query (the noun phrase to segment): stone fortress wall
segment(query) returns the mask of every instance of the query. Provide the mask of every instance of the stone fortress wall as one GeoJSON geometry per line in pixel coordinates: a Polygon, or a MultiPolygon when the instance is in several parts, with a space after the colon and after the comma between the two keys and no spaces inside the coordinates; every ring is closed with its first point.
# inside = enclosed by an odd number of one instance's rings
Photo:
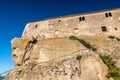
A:
{"type": "Polygon", "coordinates": [[[98,53],[111,54],[114,52],[115,54],[119,53],[119,40],[118,42],[115,38],[115,41],[109,39],[109,38],[107,37],[112,35],[120,39],[120,34],[119,36],[120,30],[120,7],[119,9],[115,9],[89,13],[85,14],[81,14],[69,16],[62,17],[49,19],[41,21],[29,23],[26,26],[23,33],[22,38],[16,38],[12,40],[12,57],[16,65],[19,66],[23,64],[27,64],[30,62],[41,63],[43,64],[44,62],[56,60],[59,58],[66,56],[73,56],[74,52],[76,54],[85,54],[98,53]],[[76,40],[76,41],[71,40],[65,37],[67,37],[72,36],[70,35],[74,35],[76,36],[80,39],[82,39],[89,43],[91,43],[89,44],[97,49],[97,51],[95,52],[85,46],[80,42],[76,40]]]}
{"type": "MultiPolygon", "coordinates": [[[[120,40],[119,32],[120,34],[120,7],[119,9],[115,9],[96,12],[89,13],[85,14],[81,14],[75,15],[56,18],[49,19],[41,21],[29,23],[26,26],[23,33],[22,38],[15,38],[11,41],[12,45],[12,57],[15,63],[16,67],[12,70],[10,72],[6,77],[4,80],[107,80],[109,79],[105,76],[112,70],[108,70],[109,67],[106,66],[100,58],[98,54],[100,53],[104,54],[108,54],[111,55],[116,62],[115,64],[115,68],[117,68],[116,65],[120,67],[120,46],[120,42],[115,39],[108,39],[109,34],[110,35],[114,35],[114,36],[119,38],[120,40]],[[94,47],[98,50],[97,51],[93,51],[92,49],[87,47],[77,40],[72,40],[67,38],[65,38],[71,36],[69,35],[74,35],[80,38],[80,39],[84,39],[85,41],[91,43],[89,44],[94,47]],[[82,59],[77,59],[78,56],[82,56],[82,59]]],[[[114,80],[110,76],[109,80],[114,80]]]]}
{"type": "Polygon", "coordinates": [[[45,38],[62,37],[66,37],[70,35],[81,36],[91,36],[108,35],[114,35],[118,36],[120,32],[120,8],[115,9],[101,11],[88,13],[79,14],[77,15],[73,15],[61,17],[48,19],[36,22],[32,22],[27,24],[25,28],[23,33],[22,38],[26,38],[29,39],[34,38],[41,39],[45,38]]]}

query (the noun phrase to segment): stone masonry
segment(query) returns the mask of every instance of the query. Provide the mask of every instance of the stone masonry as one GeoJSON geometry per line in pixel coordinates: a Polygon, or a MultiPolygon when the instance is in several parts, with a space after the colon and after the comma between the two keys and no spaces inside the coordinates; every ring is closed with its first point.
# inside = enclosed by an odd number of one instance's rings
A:
{"type": "Polygon", "coordinates": [[[120,8],[118,8],[116,9],[106,10],[102,11],[87,13],[80,14],[76,15],[65,16],[61,17],[48,19],[36,22],[32,22],[27,24],[24,30],[22,37],[23,38],[34,39],[32,38],[41,39],[45,38],[62,37],[66,37],[70,35],[83,36],[91,36],[108,35],[114,35],[119,36],[120,30],[120,8]]]}
{"type": "Polygon", "coordinates": [[[48,19],[36,22],[31,22],[27,24],[26,25],[23,33],[21,38],[15,38],[11,41],[12,45],[12,57],[15,64],[15,68],[11,70],[9,74],[6,76],[4,80],[114,80],[114,77],[107,77],[108,73],[111,71],[104,61],[100,58],[99,54],[105,55],[109,55],[114,59],[116,63],[114,64],[119,67],[120,67],[120,18],[120,8],[116,8],[118,9],[105,10],[96,12],[86,13],[80,14],[48,19]],[[71,36],[77,39],[71,39],[70,36],[71,36]]]}

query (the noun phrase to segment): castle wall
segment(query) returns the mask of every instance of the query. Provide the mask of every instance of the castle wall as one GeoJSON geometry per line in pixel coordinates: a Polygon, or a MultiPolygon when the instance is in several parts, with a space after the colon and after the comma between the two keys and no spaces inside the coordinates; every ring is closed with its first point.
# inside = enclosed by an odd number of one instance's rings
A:
{"type": "Polygon", "coordinates": [[[109,10],[96,12],[83,14],[69,16],[54,18],[41,21],[29,23],[27,24],[23,33],[22,38],[29,38],[27,39],[35,38],[40,39],[44,38],[61,37],[66,37],[70,35],[83,36],[91,36],[108,35],[114,35],[118,36],[120,32],[120,9],[112,9],[114,10],[109,10]]]}

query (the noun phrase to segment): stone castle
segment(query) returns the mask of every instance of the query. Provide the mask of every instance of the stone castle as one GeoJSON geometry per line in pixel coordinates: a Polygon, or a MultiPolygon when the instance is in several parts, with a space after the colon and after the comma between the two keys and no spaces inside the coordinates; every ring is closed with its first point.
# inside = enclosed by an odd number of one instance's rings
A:
{"type": "Polygon", "coordinates": [[[15,38],[11,41],[12,45],[12,57],[15,64],[15,68],[11,70],[9,74],[6,76],[4,80],[119,80],[120,76],[118,76],[118,74],[120,75],[120,73],[117,74],[118,79],[116,79],[116,74],[115,77],[112,76],[108,77],[106,76],[112,72],[109,67],[102,59],[99,54],[103,55],[103,56],[107,55],[107,57],[110,56],[110,60],[105,60],[114,62],[115,59],[115,63],[112,64],[114,68],[120,67],[120,8],[116,8],[118,9],[114,9],[82,14],[68,16],[55,18],[48,19],[36,22],[32,22],[27,24],[22,35],[22,38],[15,38]],[[77,38],[76,40],[72,38],[73,39],[69,38],[72,36],[77,38]]]}
{"type": "MultiPolygon", "coordinates": [[[[107,40],[104,40],[104,38],[99,37],[102,36],[109,36],[113,35],[119,37],[120,29],[119,24],[120,26],[120,10],[119,8],[117,9],[107,10],[96,12],[84,14],[81,14],[69,16],[54,18],[36,22],[28,23],[25,28],[21,39],[17,38],[16,40],[16,38],[12,40],[13,58],[14,61],[16,65],[21,65],[24,63],[29,62],[30,59],[37,61],[37,63],[52,60],[68,54],[73,53],[81,49],[86,49],[85,47],[78,42],[76,41],[72,41],[68,39],[67,38],[72,35],[79,37],[81,37],[83,36],[87,38],[92,37],[92,38],[86,40],[88,41],[92,43],[93,45],[97,45],[94,47],[100,47],[106,44],[107,44],[107,46],[104,47],[106,47],[108,46],[108,42],[107,40]],[[91,39],[95,39],[97,40],[93,40],[89,41],[91,39]],[[95,41],[100,41],[96,43],[95,41]],[[103,40],[101,40],[102,38],[103,40]]],[[[88,53],[85,51],[83,51],[83,53],[88,53]]]]}
{"type": "Polygon", "coordinates": [[[33,38],[40,39],[46,38],[61,37],[66,37],[70,35],[83,36],[91,36],[108,35],[115,35],[119,36],[120,29],[119,25],[120,27],[120,8],[116,8],[118,9],[105,10],[96,12],[86,13],[75,15],[66,16],[62,17],[48,19],[36,22],[32,22],[27,24],[23,33],[22,38],[26,38],[29,39],[33,38]]]}

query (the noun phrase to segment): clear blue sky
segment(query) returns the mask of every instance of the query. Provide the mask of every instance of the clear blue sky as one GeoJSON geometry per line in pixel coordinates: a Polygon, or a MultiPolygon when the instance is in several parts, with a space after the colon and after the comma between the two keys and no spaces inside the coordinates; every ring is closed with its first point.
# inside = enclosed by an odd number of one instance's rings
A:
{"type": "Polygon", "coordinates": [[[41,20],[47,18],[59,16],[69,15],[72,14],[76,14],[86,12],[96,11],[100,10],[116,8],[120,8],[120,0],[0,0],[0,73],[4,71],[8,70],[14,67],[14,64],[11,57],[11,40],[15,37],[21,37],[25,24],[29,22],[41,20]]]}

